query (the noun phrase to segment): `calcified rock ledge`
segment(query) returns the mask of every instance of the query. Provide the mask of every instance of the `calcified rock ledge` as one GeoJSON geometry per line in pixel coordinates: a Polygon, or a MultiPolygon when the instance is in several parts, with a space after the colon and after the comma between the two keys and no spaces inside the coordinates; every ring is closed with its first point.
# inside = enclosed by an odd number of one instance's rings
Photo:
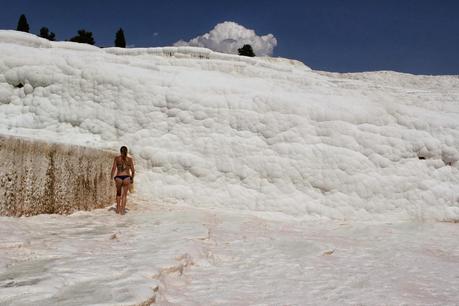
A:
{"type": "Polygon", "coordinates": [[[402,220],[447,221],[459,219],[459,106],[459,78],[455,76],[418,76],[384,71],[367,73],[341,74],[314,71],[296,61],[271,58],[246,58],[216,53],[206,49],[185,47],[143,48],[139,49],[103,48],[68,42],[51,42],[31,34],[13,31],[0,31],[0,133],[101,148],[116,148],[125,144],[135,156],[139,171],[136,181],[138,194],[157,202],[182,203],[201,208],[251,212],[277,218],[398,221],[402,220]]]}
{"type": "Polygon", "coordinates": [[[114,155],[112,152],[88,148],[80,146],[61,144],[51,144],[46,142],[9,136],[0,135],[0,194],[0,215],[7,216],[26,216],[47,213],[67,214],[79,210],[87,210],[104,207],[112,203],[113,199],[112,183],[110,179],[110,163],[114,155]]]}
{"type": "MultiPolygon", "coordinates": [[[[117,148],[125,144],[136,157],[136,193],[129,197],[126,216],[117,215],[109,208],[61,216],[43,214],[26,218],[0,217],[0,305],[147,305],[154,302],[160,305],[456,305],[459,298],[459,248],[455,221],[459,219],[459,76],[418,76],[389,72],[342,74],[314,71],[293,60],[263,58],[247,59],[196,48],[111,49],[67,42],[51,42],[26,33],[0,30],[0,133],[99,148],[117,148]]],[[[57,153],[53,154],[54,169],[61,167],[57,153]]],[[[45,164],[40,168],[45,176],[49,165],[44,152],[45,164]]]]}

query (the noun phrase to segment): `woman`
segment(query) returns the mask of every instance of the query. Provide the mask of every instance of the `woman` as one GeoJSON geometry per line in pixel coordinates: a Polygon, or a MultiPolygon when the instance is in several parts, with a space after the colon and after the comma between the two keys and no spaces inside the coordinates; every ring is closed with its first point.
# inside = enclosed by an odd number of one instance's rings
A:
{"type": "Polygon", "coordinates": [[[116,187],[116,213],[124,215],[127,199],[127,194],[130,184],[133,184],[134,180],[135,171],[134,166],[133,159],[127,156],[128,150],[126,146],[121,146],[120,151],[121,155],[114,158],[111,175],[115,181],[116,187]]]}

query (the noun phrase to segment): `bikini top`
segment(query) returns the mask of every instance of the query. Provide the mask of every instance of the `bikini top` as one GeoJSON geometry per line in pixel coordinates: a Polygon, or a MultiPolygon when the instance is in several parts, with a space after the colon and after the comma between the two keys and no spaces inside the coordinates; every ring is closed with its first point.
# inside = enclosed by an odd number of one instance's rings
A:
{"type": "Polygon", "coordinates": [[[118,172],[122,172],[128,170],[129,168],[129,162],[128,164],[127,160],[119,159],[117,159],[116,167],[117,167],[118,172]]]}

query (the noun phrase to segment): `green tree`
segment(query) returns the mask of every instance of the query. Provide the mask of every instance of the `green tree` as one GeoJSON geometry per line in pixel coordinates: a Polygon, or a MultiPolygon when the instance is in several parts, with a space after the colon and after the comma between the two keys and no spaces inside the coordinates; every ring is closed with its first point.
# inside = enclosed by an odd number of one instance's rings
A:
{"type": "Polygon", "coordinates": [[[115,43],[115,47],[119,47],[124,48],[126,47],[126,43],[124,33],[124,32],[121,27],[117,32],[116,35],[115,43]]]}
{"type": "Polygon", "coordinates": [[[43,38],[47,39],[51,41],[55,41],[55,34],[53,32],[49,32],[49,29],[47,27],[43,27],[40,29],[40,33],[39,36],[43,38]]]}
{"type": "Polygon", "coordinates": [[[78,30],[78,35],[71,38],[70,41],[74,42],[83,43],[88,43],[86,44],[94,45],[95,43],[93,36],[92,37],[92,32],[87,32],[87,31],[83,29],[79,29],[81,30],[78,30]]]}
{"type": "Polygon", "coordinates": [[[22,14],[19,19],[17,26],[17,31],[27,32],[28,34],[29,30],[29,25],[27,21],[26,16],[23,14],[22,14]]]}
{"type": "Polygon", "coordinates": [[[239,56],[240,55],[242,56],[255,57],[255,54],[253,50],[251,45],[247,44],[246,43],[243,47],[238,49],[239,56]]]}

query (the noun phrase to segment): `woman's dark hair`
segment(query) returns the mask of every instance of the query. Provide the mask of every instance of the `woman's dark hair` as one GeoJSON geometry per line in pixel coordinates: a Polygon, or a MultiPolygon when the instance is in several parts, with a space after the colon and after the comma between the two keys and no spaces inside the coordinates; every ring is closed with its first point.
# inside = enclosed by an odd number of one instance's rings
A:
{"type": "Polygon", "coordinates": [[[125,156],[127,156],[128,150],[126,146],[122,146],[120,149],[120,153],[125,156]]]}

